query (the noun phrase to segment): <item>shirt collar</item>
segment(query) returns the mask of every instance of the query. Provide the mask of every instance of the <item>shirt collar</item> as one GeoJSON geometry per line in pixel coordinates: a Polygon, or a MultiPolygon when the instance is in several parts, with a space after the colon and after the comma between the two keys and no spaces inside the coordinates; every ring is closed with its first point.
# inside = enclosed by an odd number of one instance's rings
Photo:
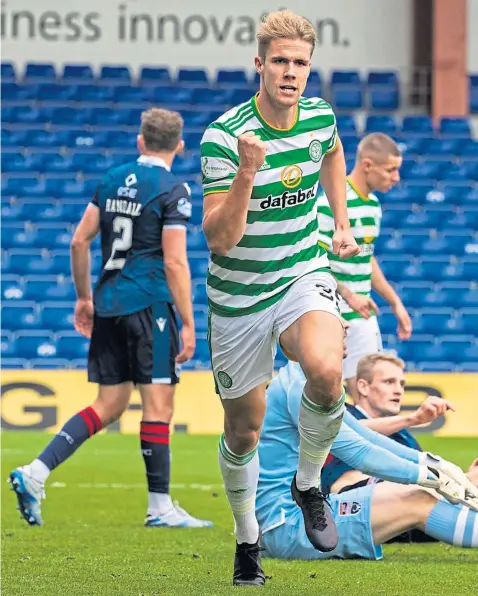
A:
{"type": "Polygon", "coordinates": [[[354,407],[360,412],[368,419],[372,418],[370,416],[361,406],[357,405],[354,407]]]}
{"type": "Polygon", "coordinates": [[[162,167],[168,171],[172,170],[171,169],[162,158],[155,156],[146,155],[142,155],[138,158],[137,162],[149,165],[162,167]]]}

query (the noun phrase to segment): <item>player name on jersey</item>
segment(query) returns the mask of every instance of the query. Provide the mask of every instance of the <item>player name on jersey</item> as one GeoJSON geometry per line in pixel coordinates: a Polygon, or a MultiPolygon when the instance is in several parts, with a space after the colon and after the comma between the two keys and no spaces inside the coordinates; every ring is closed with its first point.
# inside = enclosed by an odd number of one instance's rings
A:
{"type": "Polygon", "coordinates": [[[119,213],[125,215],[129,215],[133,217],[140,216],[142,207],[141,203],[130,201],[123,199],[107,199],[105,205],[105,211],[108,212],[119,213]]]}

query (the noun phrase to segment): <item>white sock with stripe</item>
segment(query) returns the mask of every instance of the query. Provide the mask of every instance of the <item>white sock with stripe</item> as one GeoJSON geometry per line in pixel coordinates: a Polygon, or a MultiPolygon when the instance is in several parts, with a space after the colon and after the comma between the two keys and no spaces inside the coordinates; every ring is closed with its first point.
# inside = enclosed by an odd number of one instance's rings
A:
{"type": "Polygon", "coordinates": [[[254,544],[259,538],[259,528],[255,513],[255,503],[259,472],[259,460],[256,447],[253,451],[241,456],[233,453],[227,445],[222,434],[219,445],[219,463],[227,496],[235,521],[236,542],[254,544]]]}

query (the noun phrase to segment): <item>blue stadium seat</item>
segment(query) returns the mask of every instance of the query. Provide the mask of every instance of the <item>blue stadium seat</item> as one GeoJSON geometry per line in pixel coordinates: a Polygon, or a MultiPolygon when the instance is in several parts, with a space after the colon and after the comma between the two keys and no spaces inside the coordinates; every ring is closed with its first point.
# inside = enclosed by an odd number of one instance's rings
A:
{"type": "Polygon", "coordinates": [[[233,90],[229,99],[229,103],[232,105],[237,105],[245,102],[250,100],[253,95],[253,91],[248,88],[239,88],[233,90]]]}
{"type": "Polygon", "coordinates": [[[390,309],[386,308],[381,310],[378,320],[380,330],[383,335],[395,334],[398,325],[396,317],[390,309]]]}
{"type": "Polygon", "coordinates": [[[448,230],[442,235],[432,236],[422,244],[422,249],[425,254],[449,254],[457,256],[462,255],[464,252],[465,245],[471,240],[470,234],[470,230],[448,230]]]}
{"type": "Polygon", "coordinates": [[[478,159],[478,141],[474,139],[467,139],[462,141],[459,147],[459,152],[461,157],[463,158],[478,159]]]}
{"type": "Polygon", "coordinates": [[[461,263],[463,267],[463,276],[465,280],[476,280],[476,273],[478,266],[478,255],[470,255],[462,258],[461,263]]]}
{"type": "Polygon", "coordinates": [[[460,313],[463,332],[478,337],[478,307],[471,307],[467,308],[463,308],[460,313]]]}
{"type": "Polygon", "coordinates": [[[47,302],[41,303],[41,316],[43,325],[54,332],[60,331],[73,330],[74,326],[73,320],[75,303],[73,302],[56,302],[47,302]]]}
{"type": "Polygon", "coordinates": [[[27,63],[24,74],[24,80],[37,80],[35,81],[43,80],[47,80],[56,79],[56,73],[54,65],[50,63],[33,63],[27,63]]]}
{"type": "Polygon", "coordinates": [[[381,132],[385,133],[389,135],[395,135],[397,126],[394,118],[390,116],[378,115],[368,115],[366,119],[365,132],[368,133],[377,132],[381,132]]]}
{"type": "MultiPolygon", "coordinates": [[[[415,334],[407,341],[396,342],[395,348],[399,356],[407,362],[407,368],[408,366],[408,362],[416,362],[429,360],[425,355],[425,348],[433,344],[434,338],[432,335],[423,335],[415,334]]],[[[432,358],[431,360],[444,360],[444,358],[432,358]]]]}
{"type": "Polygon", "coordinates": [[[68,278],[61,278],[51,275],[44,276],[30,276],[26,278],[24,289],[24,299],[28,300],[32,300],[36,302],[49,301],[62,301],[64,302],[77,300],[72,280],[68,278]]]}
{"type": "Polygon", "coordinates": [[[341,86],[337,85],[332,88],[332,103],[336,109],[360,109],[363,104],[363,96],[362,87],[359,85],[356,86],[352,85],[341,86]]]}
{"type": "Polygon", "coordinates": [[[16,353],[15,349],[15,345],[14,338],[12,333],[8,331],[2,330],[1,335],[1,349],[2,365],[2,369],[5,367],[4,362],[5,364],[4,358],[14,357],[16,353]]]}
{"type": "Polygon", "coordinates": [[[91,66],[86,64],[65,64],[62,74],[62,79],[67,81],[76,80],[88,81],[93,80],[94,76],[93,71],[91,66]]]}
{"type": "Polygon", "coordinates": [[[89,339],[86,338],[80,335],[75,331],[65,331],[57,334],[57,353],[58,357],[68,359],[79,359],[87,357],[89,348],[89,339]]]}
{"type": "Polygon", "coordinates": [[[177,156],[173,164],[172,172],[178,176],[189,175],[189,174],[194,175],[201,171],[201,165],[199,156],[195,155],[186,157],[177,156]]]}
{"type": "Polygon", "coordinates": [[[188,104],[192,103],[193,88],[184,88],[172,86],[169,87],[165,86],[159,86],[153,89],[153,101],[158,102],[161,104],[188,104]]]}
{"type": "Polygon", "coordinates": [[[146,87],[138,87],[127,85],[119,85],[114,88],[113,101],[117,103],[144,103],[152,100],[152,94],[150,88],[146,87]]]}
{"type": "Polygon", "coordinates": [[[200,148],[200,144],[203,134],[204,133],[198,132],[192,133],[185,133],[184,138],[186,150],[196,150],[200,148]]]}
{"type": "Polygon", "coordinates": [[[166,83],[171,81],[171,75],[169,69],[166,67],[151,67],[145,66],[141,68],[140,75],[140,80],[142,84],[156,84],[159,82],[166,83]]]}
{"type": "Polygon", "coordinates": [[[56,344],[50,332],[42,331],[21,331],[17,333],[16,340],[16,352],[18,357],[27,358],[55,358],[57,353],[56,344]]]}
{"type": "Polygon", "coordinates": [[[7,304],[3,304],[1,309],[2,321],[2,328],[11,331],[30,329],[36,329],[41,328],[41,319],[37,308],[33,302],[10,302],[7,304]]]}
{"type": "Polygon", "coordinates": [[[106,85],[82,84],[74,86],[74,100],[85,104],[107,102],[112,101],[114,96],[114,87],[106,85]]]}
{"type": "Polygon", "coordinates": [[[460,139],[432,138],[427,140],[422,146],[422,154],[429,156],[445,156],[450,159],[460,152],[460,148],[463,143],[460,139]]]}
{"type": "Polygon", "coordinates": [[[426,306],[425,297],[431,285],[427,282],[423,281],[424,282],[404,282],[396,289],[404,304],[411,308],[426,306]]]}
{"type": "Polygon", "coordinates": [[[457,137],[471,137],[471,129],[469,121],[465,118],[455,117],[442,117],[440,121],[439,128],[439,132],[443,135],[447,135],[457,137]]]}
{"type": "MultiPolygon", "coordinates": [[[[303,96],[309,98],[322,97],[323,95],[323,89],[321,84],[316,84],[309,82],[308,83],[303,93],[303,96]]],[[[250,97],[252,95],[250,91],[249,92],[250,97]]]]}
{"type": "Polygon", "coordinates": [[[13,274],[7,274],[2,276],[1,292],[2,300],[6,302],[22,300],[24,299],[25,291],[24,283],[19,275],[13,274]]]}
{"type": "Polygon", "coordinates": [[[11,228],[2,228],[2,244],[3,248],[14,248],[12,249],[32,248],[38,246],[36,239],[36,231],[31,229],[11,228]]]}
{"type": "Polygon", "coordinates": [[[228,99],[231,95],[229,91],[222,89],[198,88],[193,91],[192,103],[196,104],[205,105],[210,105],[217,106],[224,105],[228,103],[228,99]]]}
{"type": "Polygon", "coordinates": [[[194,356],[195,358],[203,363],[210,363],[210,355],[209,348],[206,336],[198,334],[196,340],[196,348],[194,356]]]}
{"type": "Polygon", "coordinates": [[[50,122],[52,113],[50,109],[34,108],[27,106],[16,106],[11,108],[2,108],[2,121],[20,124],[26,124],[30,125],[35,124],[44,124],[50,122]]]}
{"type": "Polygon", "coordinates": [[[478,207],[478,188],[468,188],[460,197],[460,204],[464,205],[468,205],[478,207]]]}
{"type": "Polygon", "coordinates": [[[401,223],[402,227],[408,229],[408,230],[424,228],[438,228],[443,220],[443,212],[424,209],[423,210],[410,212],[407,216],[405,216],[401,223]]]}
{"type": "Polygon", "coordinates": [[[384,255],[379,258],[378,261],[386,277],[392,281],[398,281],[402,280],[403,276],[403,271],[406,266],[410,263],[410,255],[398,255],[384,255]]]}
{"type": "Polygon", "coordinates": [[[3,103],[8,102],[20,101],[24,102],[30,100],[36,99],[38,86],[34,85],[24,85],[13,82],[6,82],[2,80],[1,87],[1,95],[3,103]]]}
{"type": "Polygon", "coordinates": [[[7,272],[18,274],[27,274],[50,273],[52,266],[52,261],[50,256],[46,254],[44,256],[39,250],[18,249],[10,251],[7,272]]]}
{"type": "Polygon", "coordinates": [[[208,316],[207,309],[202,309],[198,311],[197,306],[194,311],[194,319],[196,332],[199,334],[203,333],[207,333],[208,329],[208,316]]]}
{"type": "Polygon", "coordinates": [[[432,136],[434,132],[432,119],[428,116],[404,116],[402,123],[402,132],[409,134],[417,134],[429,136],[432,136]]]}
{"type": "Polygon", "coordinates": [[[426,302],[431,305],[442,306],[448,306],[456,309],[463,307],[473,307],[478,305],[478,289],[474,289],[468,282],[442,282],[435,289],[428,292],[426,296],[426,302]]]}
{"type": "Polygon", "coordinates": [[[338,85],[357,84],[361,84],[361,79],[360,74],[358,70],[337,70],[332,72],[330,80],[330,85],[338,85]]]}
{"type": "Polygon", "coordinates": [[[369,71],[367,78],[367,86],[391,86],[398,87],[399,84],[398,73],[394,71],[369,71]]]}
{"type": "Polygon", "coordinates": [[[418,362],[418,370],[421,372],[443,372],[447,373],[455,371],[456,367],[455,363],[448,361],[437,361],[433,362],[418,362]]]}
{"type": "Polygon", "coordinates": [[[179,68],[177,75],[177,79],[179,83],[208,84],[208,79],[206,71],[203,69],[199,69],[179,68]]]}
{"type": "Polygon", "coordinates": [[[474,342],[470,342],[464,346],[460,361],[465,362],[473,362],[478,363],[478,342],[475,340],[474,342]]]}
{"type": "Polygon", "coordinates": [[[216,77],[216,83],[219,85],[227,85],[231,84],[238,85],[247,85],[248,83],[247,75],[243,69],[218,69],[216,77]]]}
{"type": "Polygon", "coordinates": [[[375,110],[398,110],[400,103],[400,97],[398,89],[394,86],[386,86],[382,87],[370,88],[370,107],[375,110]]]}
{"type": "Polygon", "coordinates": [[[199,279],[204,281],[206,277],[208,269],[209,253],[189,252],[188,257],[191,270],[191,274],[194,279],[199,279]]]}
{"type": "Polygon", "coordinates": [[[59,248],[69,248],[73,233],[69,228],[62,223],[58,224],[43,223],[37,225],[34,231],[33,241],[33,245],[38,248],[52,249],[59,248]]]}
{"type": "Polygon", "coordinates": [[[447,307],[449,308],[433,308],[423,309],[417,319],[414,319],[414,332],[419,333],[425,333],[434,335],[438,335],[460,333],[464,333],[461,319],[455,316],[453,308],[447,307]]]}
{"type": "Polygon", "coordinates": [[[187,246],[190,251],[207,251],[208,249],[205,236],[201,230],[188,230],[187,237],[187,246]]]}
{"type": "Polygon", "coordinates": [[[34,359],[29,360],[29,368],[37,370],[67,369],[70,368],[70,364],[68,360],[64,359],[56,358],[46,359],[42,358],[34,359]]]}
{"type": "Polygon", "coordinates": [[[338,114],[337,117],[337,127],[340,135],[346,134],[350,134],[356,135],[357,131],[357,126],[354,118],[352,115],[348,115],[338,114]]]}
{"type": "Polygon", "coordinates": [[[405,163],[400,172],[402,179],[406,181],[413,180],[437,180],[441,175],[444,168],[449,167],[447,163],[431,161],[420,162],[405,163]]]}
{"type": "MultiPolygon", "coordinates": [[[[461,361],[458,370],[461,372],[477,373],[478,371],[478,358],[474,361],[465,362],[461,361]]],[[[478,89],[474,90],[478,92],[478,89]]]]}
{"type": "Polygon", "coordinates": [[[73,101],[75,97],[76,89],[74,86],[57,84],[58,83],[43,83],[36,86],[36,99],[40,101],[52,101],[56,102],[65,101],[73,101]]]}
{"type": "Polygon", "coordinates": [[[16,74],[14,65],[10,62],[3,62],[2,60],[1,65],[1,80],[4,81],[14,81],[16,78],[16,74]]]}
{"type": "Polygon", "coordinates": [[[192,293],[193,299],[193,303],[196,304],[207,305],[207,299],[206,286],[204,282],[198,282],[193,285],[193,289],[192,293]]]}
{"type": "Polygon", "coordinates": [[[128,66],[123,65],[113,66],[103,65],[100,70],[100,78],[104,81],[118,82],[121,81],[126,83],[131,81],[131,74],[128,66]]]}

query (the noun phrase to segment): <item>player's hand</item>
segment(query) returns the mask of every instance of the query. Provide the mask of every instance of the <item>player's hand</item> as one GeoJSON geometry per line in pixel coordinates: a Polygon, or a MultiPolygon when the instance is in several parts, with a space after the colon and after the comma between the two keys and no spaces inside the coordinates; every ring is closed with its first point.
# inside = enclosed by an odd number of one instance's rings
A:
{"type": "Polygon", "coordinates": [[[478,499],[478,489],[471,481],[460,467],[444,459],[429,452],[421,453],[421,459],[426,465],[441,471],[465,488],[466,492],[473,498],[478,499]]]}
{"type": "Polygon", "coordinates": [[[403,304],[400,304],[394,309],[394,313],[397,318],[398,322],[397,333],[398,338],[402,340],[406,340],[410,338],[412,331],[412,323],[409,315],[403,304]]]}
{"type": "Polygon", "coordinates": [[[462,504],[478,512],[478,498],[474,497],[466,488],[457,482],[442,471],[435,468],[427,467],[421,470],[420,477],[418,483],[421,486],[429,489],[433,489],[453,504],[462,504]]]}
{"type": "Polygon", "coordinates": [[[414,426],[428,423],[443,415],[449,410],[456,411],[453,405],[449,401],[433,396],[429,396],[412,415],[414,426]]]}
{"type": "Polygon", "coordinates": [[[74,317],[74,324],[75,330],[85,337],[90,338],[91,336],[93,325],[94,309],[92,299],[78,299],[75,306],[74,317]]]}
{"type": "Polygon", "coordinates": [[[266,143],[261,140],[260,137],[255,134],[251,131],[242,134],[238,138],[239,166],[242,168],[256,172],[259,170],[264,163],[266,152],[266,143]]]}
{"type": "Polygon", "coordinates": [[[176,362],[180,364],[184,363],[190,359],[191,359],[194,353],[196,344],[195,339],[195,334],[194,327],[186,325],[182,327],[180,333],[180,337],[182,345],[181,351],[176,358],[176,362]]]}
{"type": "Polygon", "coordinates": [[[341,258],[345,260],[359,254],[360,249],[355,240],[350,229],[345,230],[336,230],[333,235],[332,242],[333,253],[341,258]]]}
{"type": "Polygon", "coordinates": [[[352,293],[344,298],[349,305],[353,310],[361,315],[364,319],[369,319],[371,315],[371,311],[376,314],[380,313],[378,307],[374,301],[370,297],[359,294],[352,293]]]}

